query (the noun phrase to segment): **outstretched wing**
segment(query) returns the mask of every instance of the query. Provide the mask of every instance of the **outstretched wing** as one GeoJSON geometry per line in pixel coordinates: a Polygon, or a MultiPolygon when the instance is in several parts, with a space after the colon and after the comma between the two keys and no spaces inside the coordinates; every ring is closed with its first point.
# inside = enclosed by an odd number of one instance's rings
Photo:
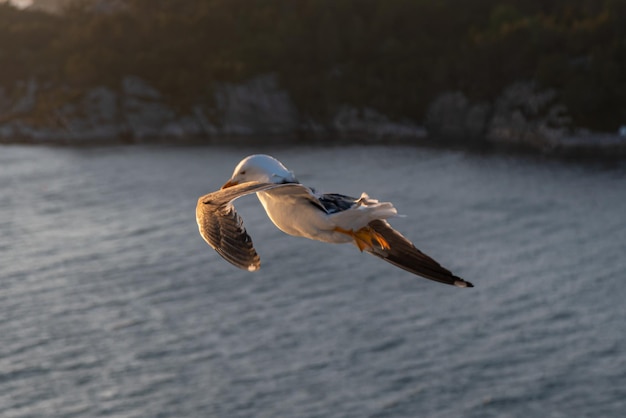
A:
{"type": "Polygon", "coordinates": [[[246,231],[242,220],[232,204],[234,200],[245,195],[278,187],[304,187],[297,184],[281,184],[254,182],[247,182],[210,193],[199,198],[196,208],[196,218],[200,234],[207,243],[225,259],[237,267],[251,271],[259,270],[260,266],[260,259],[253,245],[252,240],[246,231]]]}
{"type": "Polygon", "coordinates": [[[473,284],[462,279],[443,267],[436,261],[416,248],[411,242],[398,232],[391,227],[388,222],[381,220],[375,220],[369,223],[369,227],[380,234],[389,245],[386,249],[375,246],[366,250],[369,253],[414,274],[439,282],[460,287],[473,287],[473,284]]]}

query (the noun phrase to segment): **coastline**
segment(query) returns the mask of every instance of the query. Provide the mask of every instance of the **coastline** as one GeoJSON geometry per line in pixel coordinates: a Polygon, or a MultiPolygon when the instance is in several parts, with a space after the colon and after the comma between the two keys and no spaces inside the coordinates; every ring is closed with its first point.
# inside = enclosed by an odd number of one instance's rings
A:
{"type": "Polygon", "coordinates": [[[0,146],[18,145],[64,147],[93,147],[150,145],[159,146],[206,146],[230,148],[235,147],[305,147],[328,146],[334,147],[357,146],[374,146],[413,147],[454,150],[469,152],[534,156],[562,159],[587,160],[626,160],[626,138],[616,135],[597,133],[584,137],[571,137],[559,142],[554,142],[545,147],[538,147],[527,144],[467,143],[456,141],[451,142],[428,136],[413,137],[401,136],[392,136],[382,137],[366,133],[348,135],[342,134],[307,135],[303,134],[293,136],[260,134],[256,135],[223,135],[212,137],[195,136],[183,137],[160,136],[137,138],[102,137],[88,140],[81,140],[57,138],[45,140],[38,140],[31,138],[0,139],[0,146]]]}
{"type": "Polygon", "coordinates": [[[296,106],[289,93],[281,87],[276,74],[265,74],[238,84],[223,83],[216,86],[212,101],[182,109],[174,107],[161,92],[139,77],[127,76],[117,90],[101,86],[68,96],[53,102],[48,99],[59,91],[31,80],[22,85],[22,94],[16,97],[0,96],[0,144],[20,144],[66,146],[89,146],[147,144],[235,146],[391,145],[449,148],[483,152],[520,153],[560,157],[626,159],[626,125],[613,134],[573,128],[562,105],[555,101],[553,91],[539,89],[534,82],[516,82],[504,90],[494,102],[473,102],[461,92],[442,93],[429,106],[425,121],[399,120],[371,108],[343,105],[330,110],[326,117],[313,117],[296,106]]]}

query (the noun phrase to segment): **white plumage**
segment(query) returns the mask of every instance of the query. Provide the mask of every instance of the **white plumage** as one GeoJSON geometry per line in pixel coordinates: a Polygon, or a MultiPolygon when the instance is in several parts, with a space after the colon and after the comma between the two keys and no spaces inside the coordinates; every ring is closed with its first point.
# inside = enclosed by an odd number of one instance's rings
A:
{"type": "Polygon", "coordinates": [[[390,226],[386,220],[398,214],[393,204],[372,199],[364,193],[358,198],[337,194],[317,194],[311,189],[299,183],[294,174],[275,158],[265,155],[252,155],[242,160],[236,167],[230,179],[221,189],[200,198],[196,210],[196,217],[201,235],[222,257],[238,267],[254,271],[260,267],[260,260],[238,214],[232,205],[232,201],[247,194],[256,193],[272,222],[282,231],[290,235],[331,243],[353,243],[360,249],[410,272],[436,281],[461,287],[472,287],[472,284],[456,276],[419,250],[408,240],[390,226]]]}

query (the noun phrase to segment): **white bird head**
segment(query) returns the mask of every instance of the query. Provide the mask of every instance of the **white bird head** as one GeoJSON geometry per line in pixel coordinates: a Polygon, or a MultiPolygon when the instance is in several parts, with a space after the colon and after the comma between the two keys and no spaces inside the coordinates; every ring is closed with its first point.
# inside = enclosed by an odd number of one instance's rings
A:
{"type": "Polygon", "coordinates": [[[268,155],[256,154],[244,158],[236,167],[231,177],[227,183],[222,186],[222,189],[246,182],[254,181],[279,184],[284,183],[296,183],[298,182],[294,174],[290,171],[278,160],[268,155]]]}

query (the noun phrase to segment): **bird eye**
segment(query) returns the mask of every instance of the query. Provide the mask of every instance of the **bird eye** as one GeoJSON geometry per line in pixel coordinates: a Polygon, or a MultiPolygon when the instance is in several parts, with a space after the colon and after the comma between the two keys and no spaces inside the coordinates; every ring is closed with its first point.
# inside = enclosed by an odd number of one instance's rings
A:
{"type": "Polygon", "coordinates": [[[242,171],[241,170],[240,175],[245,175],[246,173],[245,169],[244,171],[242,171]]]}

